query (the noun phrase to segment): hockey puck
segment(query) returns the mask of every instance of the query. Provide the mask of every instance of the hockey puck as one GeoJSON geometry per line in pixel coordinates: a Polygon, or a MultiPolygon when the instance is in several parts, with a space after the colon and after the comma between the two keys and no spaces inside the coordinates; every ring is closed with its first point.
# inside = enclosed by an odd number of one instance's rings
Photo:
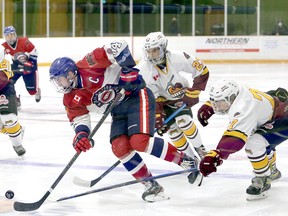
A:
{"type": "Polygon", "coordinates": [[[14,192],[12,190],[8,190],[7,192],[6,190],[5,197],[8,199],[12,199],[14,196],[14,192]]]}

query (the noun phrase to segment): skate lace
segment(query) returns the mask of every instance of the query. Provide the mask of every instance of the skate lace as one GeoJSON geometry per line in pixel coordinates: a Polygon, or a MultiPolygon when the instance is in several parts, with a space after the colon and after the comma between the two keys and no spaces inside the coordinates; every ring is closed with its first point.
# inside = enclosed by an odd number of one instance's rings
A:
{"type": "Polygon", "coordinates": [[[251,186],[253,186],[253,187],[262,189],[266,183],[267,181],[267,177],[259,177],[257,176],[252,179],[252,183],[251,186]]]}
{"type": "Polygon", "coordinates": [[[149,180],[148,182],[144,182],[145,190],[147,190],[152,187],[152,184],[149,180]]]}
{"type": "Polygon", "coordinates": [[[189,160],[183,159],[183,160],[180,165],[183,169],[190,169],[191,167],[195,167],[195,161],[191,160],[189,160]]]}
{"type": "Polygon", "coordinates": [[[196,151],[201,158],[203,158],[207,153],[204,147],[205,146],[200,146],[199,148],[195,148],[196,151]]]}
{"type": "Polygon", "coordinates": [[[146,190],[150,190],[154,187],[158,185],[159,184],[155,181],[146,181],[148,182],[144,182],[144,185],[146,190]]]}

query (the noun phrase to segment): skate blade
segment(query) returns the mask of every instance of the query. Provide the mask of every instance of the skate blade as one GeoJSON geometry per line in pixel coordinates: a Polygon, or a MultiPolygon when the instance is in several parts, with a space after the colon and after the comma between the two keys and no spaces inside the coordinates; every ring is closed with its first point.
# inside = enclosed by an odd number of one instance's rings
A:
{"type": "Polygon", "coordinates": [[[252,201],[257,200],[264,199],[268,197],[268,191],[265,191],[260,194],[258,195],[253,195],[247,194],[246,200],[248,201],[252,201]]]}
{"type": "Polygon", "coordinates": [[[197,173],[193,172],[195,173],[190,173],[187,178],[188,178],[189,183],[195,185],[196,185],[200,187],[202,184],[203,178],[203,174],[198,171],[198,174],[196,178],[195,175],[197,173]]]}
{"type": "Polygon", "coordinates": [[[162,192],[161,192],[156,195],[152,194],[154,195],[149,195],[145,197],[144,201],[152,203],[155,202],[159,201],[168,200],[171,198],[167,196],[162,192]]]}

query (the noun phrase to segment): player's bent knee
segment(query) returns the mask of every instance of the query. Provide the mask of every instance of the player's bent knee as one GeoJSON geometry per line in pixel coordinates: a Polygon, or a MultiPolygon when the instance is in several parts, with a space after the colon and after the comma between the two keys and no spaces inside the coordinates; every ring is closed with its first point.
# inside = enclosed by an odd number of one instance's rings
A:
{"type": "Polygon", "coordinates": [[[141,152],[145,152],[149,143],[150,137],[150,135],[148,134],[135,134],[131,136],[130,141],[131,147],[135,150],[141,152]]]}
{"type": "Polygon", "coordinates": [[[129,137],[125,135],[122,135],[116,138],[112,141],[112,150],[114,154],[116,157],[121,159],[122,158],[129,154],[132,150],[131,145],[130,147],[129,137]]]}

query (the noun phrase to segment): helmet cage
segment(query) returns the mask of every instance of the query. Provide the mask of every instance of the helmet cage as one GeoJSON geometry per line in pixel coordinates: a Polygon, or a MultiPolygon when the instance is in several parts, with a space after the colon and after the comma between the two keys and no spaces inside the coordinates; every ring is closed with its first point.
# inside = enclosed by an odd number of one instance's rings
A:
{"type": "Polygon", "coordinates": [[[210,101],[214,111],[217,114],[223,115],[228,113],[231,106],[235,99],[239,93],[239,88],[238,84],[233,81],[227,80],[222,80],[214,85],[210,90],[209,94],[210,96],[210,101]]]}
{"type": "Polygon", "coordinates": [[[15,28],[13,26],[9,26],[4,28],[4,32],[3,32],[5,40],[8,44],[12,45],[16,42],[17,38],[17,34],[15,28]]]}
{"type": "Polygon", "coordinates": [[[148,34],[145,41],[143,50],[144,52],[144,60],[156,65],[159,64],[161,64],[165,59],[165,55],[168,42],[168,41],[164,35],[160,32],[155,32],[148,34]]]}

